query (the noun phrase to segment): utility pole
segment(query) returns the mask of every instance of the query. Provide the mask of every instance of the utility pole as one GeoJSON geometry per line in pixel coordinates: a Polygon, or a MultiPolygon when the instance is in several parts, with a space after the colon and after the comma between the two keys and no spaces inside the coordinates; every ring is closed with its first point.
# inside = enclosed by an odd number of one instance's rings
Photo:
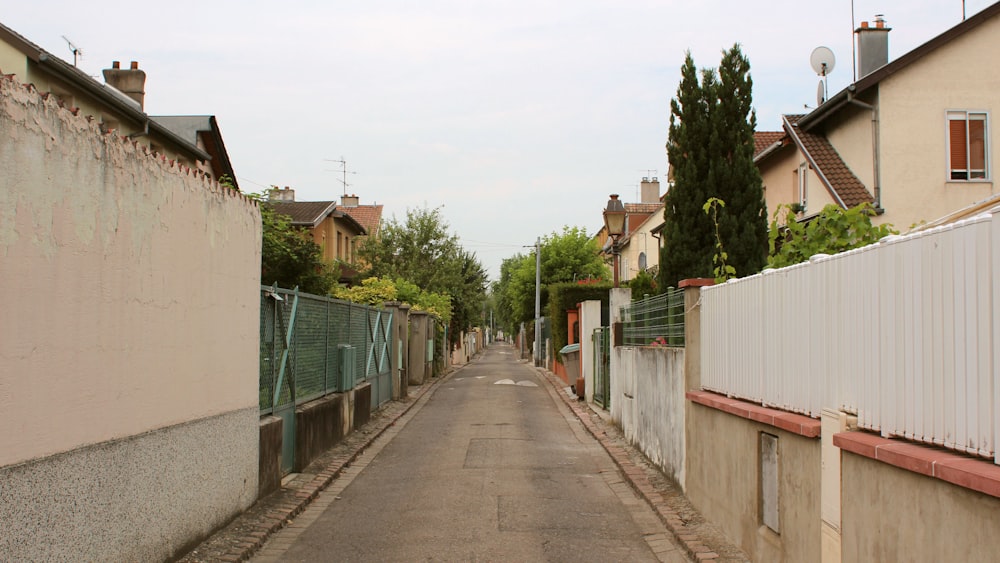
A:
{"type": "Polygon", "coordinates": [[[540,236],[536,240],[536,271],[535,304],[535,366],[541,365],[541,326],[540,303],[540,236]]]}

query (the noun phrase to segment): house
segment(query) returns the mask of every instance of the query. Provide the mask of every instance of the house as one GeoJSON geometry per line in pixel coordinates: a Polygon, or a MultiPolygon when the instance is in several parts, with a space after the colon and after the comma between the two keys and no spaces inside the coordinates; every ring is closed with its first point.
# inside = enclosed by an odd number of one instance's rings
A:
{"type": "MultiPolygon", "coordinates": [[[[359,197],[356,195],[350,195],[344,194],[341,199],[341,205],[339,210],[351,217],[364,228],[365,233],[356,237],[356,248],[360,249],[365,239],[369,237],[377,237],[380,229],[383,209],[383,205],[377,204],[373,204],[363,205],[359,203],[359,197]]],[[[364,265],[365,261],[357,256],[355,262],[360,265],[364,265]]]]}
{"type": "MultiPolygon", "coordinates": [[[[659,181],[656,177],[643,177],[640,187],[640,203],[624,203],[626,215],[625,222],[625,233],[618,239],[619,259],[619,280],[624,283],[635,277],[639,272],[649,270],[658,266],[659,252],[659,233],[664,220],[659,181]]],[[[610,264],[612,260],[612,250],[605,225],[595,236],[602,253],[610,264]]]]}
{"type": "Polygon", "coordinates": [[[779,204],[796,205],[802,218],[813,216],[829,203],[845,208],[869,202],[877,211],[876,223],[891,223],[901,230],[944,215],[994,195],[993,149],[1000,139],[990,121],[997,100],[995,72],[988,70],[1000,54],[1000,2],[987,8],[895,60],[888,61],[888,37],[890,29],[881,17],[871,25],[864,21],[857,30],[859,78],[806,115],[783,115],[781,132],[754,158],[762,174],[769,213],[773,213],[779,204]]]}
{"type": "Polygon", "coordinates": [[[352,283],[359,273],[352,265],[357,264],[357,247],[358,237],[366,235],[367,231],[356,219],[338,207],[336,201],[297,202],[294,198],[294,190],[286,187],[282,189],[272,189],[269,193],[269,205],[277,212],[290,218],[292,226],[309,230],[315,243],[322,248],[322,259],[327,262],[340,264],[341,270],[340,283],[352,283]]]}
{"type": "Polygon", "coordinates": [[[30,84],[45,97],[53,96],[63,107],[99,123],[103,132],[125,137],[166,160],[218,179],[215,160],[224,162],[222,170],[233,177],[214,118],[210,118],[219,141],[216,146],[210,142],[201,147],[194,138],[163,123],[162,118],[153,118],[144,112],[145,72],[133,61],[128,69],[122,69],[116,60],[111,68],[103,70],[105,84],[97,81],[75,66],[51,54],[0,23],[0,73],[11,75],[19,83],[30,84]]]}
{"type": "Polygon", "coordinates": [[[226,149],[216,117],[212,115],[192,115],[188,116],[151,116],[151,118],[181,138],[193,144],[211,156],[209,163],[212,177],[216,179],[227,177],[233,186],[238,189],[238,182],[226,149]]]}

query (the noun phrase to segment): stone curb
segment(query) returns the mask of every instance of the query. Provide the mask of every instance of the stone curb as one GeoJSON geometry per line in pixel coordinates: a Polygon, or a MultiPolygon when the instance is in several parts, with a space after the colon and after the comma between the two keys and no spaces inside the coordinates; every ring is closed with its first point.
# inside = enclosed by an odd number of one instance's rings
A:
{"type": "MultiPolygon", "coordinates": [[[[444,375],[432,379],[420,387],[417,393],[409,396],[410,402],[405,408],[391,417],[379,421],[382,427],[377,427],[367,439],[357,445],[354,450],[337,457],[332,462],[320,470],[312,480],[296,489],[293,502],[283,501],[268,509],[265,523],[255,526],[253,531],[241,538],[232,549],[217,559],[226,563],[234,563],[247,561],[262,548],[269,538],[291,523],[291,520],[300,514],[352,463],[376,440],[410,411],[426,395],[439,384],[460,371],[478,358],[478,354],[466,364],[456,367],[444,375]]],[[[267,503],[267,497],[256,502],[267,503]]],[[[203,541],[208,542],[211,536],[203,541]]],[[[185,555],[179,560],[184,561],[185,555]]]]}
{"type": "Polygon", "coordinates": [[[611,457],[625,479],[640,497],[644,499],[690,557],[697,561],[718,561],[719,555],[703,543],[699,535],[685,524],[678,513],[670,507],[650,482],[644,470],[632,463],[626,450],[608,440],[605,434],[595,425],[590,416],[591,407],[586,402],[575,400],[563,390],[567,385],[551,372],[543,368],[534,368],[556,389],[557,394],[583,424],[586,429],[601,445],[611,457]]]}

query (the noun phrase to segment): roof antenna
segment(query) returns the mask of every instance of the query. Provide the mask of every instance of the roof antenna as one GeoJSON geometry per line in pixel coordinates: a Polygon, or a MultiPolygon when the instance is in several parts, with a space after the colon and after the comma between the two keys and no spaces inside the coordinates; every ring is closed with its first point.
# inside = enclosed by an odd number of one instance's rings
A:
{"type": "Polygon", "coordinates": [[[343,175],[343,179],[338,179],[338,181],[342,183],[344,187],[344,196],[348,196],[348,188],[351,184],[346,181],[347,174],[357,174],[356,171],[347,171],[346,161],[342,155],[340,160],[332,159],[323,159],[329,162],[333,162],[338,163],[342,166],[340,171],[343,175]]]}
{"type": "Polygon", "coordinates": [[[64,35],[60,36],[67,42],[69,48],[73,54],[74,59],[73,64],[75,68],[78,62],[78,58],[83,58],[83,53],[82,49],[78,48],[69,38],[64,35]]]}

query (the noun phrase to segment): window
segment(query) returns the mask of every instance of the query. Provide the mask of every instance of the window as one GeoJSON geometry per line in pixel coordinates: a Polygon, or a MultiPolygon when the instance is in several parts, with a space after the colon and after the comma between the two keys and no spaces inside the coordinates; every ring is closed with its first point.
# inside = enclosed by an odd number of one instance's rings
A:
{"type": "Polygon", "coordinates": [[[647,266],[647,260],[646,253],[644,252],[640,252],[638,259],[639,266],[640,270],[646,270],[647,266]]]}
{"type": "Polygon", "coordinates": [[[984,180],[989,178],[987,135],[987,116],[986,112],[949,111],[947,115],[948,127],[948,146],[949,180],[965,181],[984,180]]]}
{"type": "Polygon", "coordinates": [[[799,203],[803,212],[804,212],[807,206],[808,184],[807,185],[808,164],[804,162],[799,165],[797,174],[799,203]]]}

